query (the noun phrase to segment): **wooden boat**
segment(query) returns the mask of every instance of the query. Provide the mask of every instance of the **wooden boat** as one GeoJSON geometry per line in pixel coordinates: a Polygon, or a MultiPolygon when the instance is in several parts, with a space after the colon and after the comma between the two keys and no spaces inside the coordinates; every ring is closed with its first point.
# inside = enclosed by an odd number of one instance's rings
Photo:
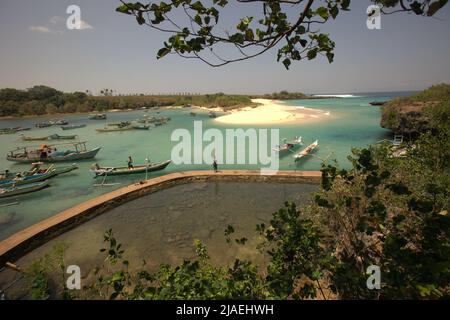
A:
{"type": "Polygon", "coordinates": [[[101,176],[129,175],[130,174],[139,174],[157,171],[165,169],[171,162],[171,159],[163,162],[157,163],[149,163],[145,165],[134,166],[134,168],[130,169],[127,167],[101,167],[95,164],[91,170],[91,171],[95,173],[96,177],[101,176]]]}
{"type": "Polygon", "coordinates": [[[11,127],[9,128],[1,128],[0,130],[0,134],[12,134],[16,133],[20,131],[26,131],[32,129],[28,127],[11,127]]]}
{"type": "Polygon", "coordinates": [[[0,189],[0,198],[4,198],[33,192],[41,190],[49,186],[49,182],[47,181],[44,181],[40,182],[32,183],[28,184],[19,186],[15,186],[7,188],[0,189]]]}
{"type": "Polygon", "coordinates": [[[58,119],[60,120],[54,120],[49,122],[53,125],[67,125],[69,122],[67,120],[63,119],[58,119]]]}
{"type": "Polygon", "coordinates": [[[131,125],[131,122],[129,121],[117,121],[119,122],[114,122],[106,124],[106,126],[110,126],[110,127],[114,126],[121,127],[125,127],[131,125]]]}
{"type": "Polygon", "coordinates": [[[36,137],[26,136],[22,134],[21,137],[22,140],[25,141],[45,141],[49,139],[49,137],[47,136],[36,137]]]}
{"type": "Polygon", "coordinates": [[[35,146],[20,147],[15,150],[9,152],[7,156],[7,160],[22,163],[45,162],[57,162],[90,159],[95,157],[101,148],[96,148],[88,151],[86,147],[86,142],[75,142],[73,143],[59,144],[35,146]],[[66,146],[72,146],[75,150],[60,151],[56,149],[58,148],[66,146]]]}
{"type": "Polygon", "coordinates": [[[61,126],[61,129],[64,130],[69,130],[81,128],[86,127],[86,124],[80,124],[78,125],[71,125],[61,126]]]}
{"type": "Polygon", "coordinates": [[[47,172],[43,173],[36,173],[32,175],[26,176],[16,177],[10,180],[4,180],[0,181],[0,188],[6,188],[18,185],[23,185],[38,182],[46,180],[55,176],[54,169],[52,169],[47,172]]]}
{"type": "Polygon", "coordinates": [[[105,120],[107,117],[106,113],[96,113],[94,114],[90,114],[88,118],[91,120],[105,120]]]}
{"type": "Polygon", "coordinates": [[[4,170],[6,171],[0,173],[0,181],[12,180],[18,177],[30,177],[39,174],[43,174],[51,172],[53,174],[48,176],[48,179],[55,176],[73,171],[78,169],[78,166],[75,164],[64,166],[58,166],[56,167],[52,164],[45,168],[41,166],[45,163],[39,162],[35,162],[37,163],[33,163],[30,169],[26,171],[20,172],[9,172],[9,170],[4,170]]]}
{"type": "Polygon", "coordinates": [[[132,127],[134,126],[125,126],[127,127],[123,127],[109,128],[108,127],[96,129],[97,132],[113,132],[126,131],[135,129],[132,127]]]}
{"type": "Polygon", "coordinates": [[[6,129],[1,129],[0,132],[1,135],[12,134],[18,133],[17,132],[17,131],[10,128],[4,128],[6,129]]]}
{"type": "Polygon", "coordinates": [[[302,145],[302,137],[295,137],[293,140],[288,142],[287,139],[283,139],[284,144],[277,146],[276,148],[272,149],[280,154],[278,155],[281,155],[286,154],[286,153],[291,151],[297,147],[297,146],[302,145]]]}
{"type": "Polygon", "coordinates": [[[46,168],[42,168],[43,163],[41,162],[35,162],[37,163],[32,163],[32,166],[29,171],[26,171],[22,173],[26,175],[31,175],[37,173],[42,173],[49,172],[50,170],[54,173],[54,177],[55,176],[73,171],[78,169],[78,167],[75,163],[70,165],[62,166],[56,166],[56,168],[53,164],[46,168]]]}
{"type": "Polygon", "coordinates": [[[211,111],[208,113],[208,116],[211,118],[216,118],[217,116],[215,112],[211,111]]]}
{"type": "Polygon", "coordinates": [[[133,129],[140,130],[149,130],[150,128],[150,126],[148,125],[133,125],[133,127],[132,125],[133,129]]]}
{"type": "Polygon", "coordinates": [[[54,134],[47,137],[52,140],[72,140],[77,138],[79,136],[75,135],[67,135],[63,136],[63,135],[54,134]]]}
{"type": "Polygon", "coordinates": [[[372,106],[382,106],[386,104],[388,102],[386,101],[375,101],[368,103],[372,106]]]}
{"type": "Polygon", "coordinates": [[[294,157],[296,161],[299,160],[304,157],[311,153],[318,145],[318,140],[316,140],[306,148],[301,151],[295,155],[294,156],[294,157]]]}
{"type": "Polygon", "coordinates": [[[49,122],[41,122],[43,123],[38,123],[34,125],[38,128],[42,128],[51,127],[53,124],[49,122]]]}

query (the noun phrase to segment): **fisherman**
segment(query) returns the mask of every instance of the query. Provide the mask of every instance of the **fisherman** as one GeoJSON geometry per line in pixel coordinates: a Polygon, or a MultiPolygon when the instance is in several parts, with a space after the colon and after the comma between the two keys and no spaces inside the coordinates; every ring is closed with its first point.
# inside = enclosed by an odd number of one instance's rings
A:
{"type": "Polygon", "coordinates": [[[133,165],[133,161],[130,155],[128,158],[128,169],[132,169],[134,168],[133,165]]]}
{"type": "Polygon", "coordinates": [[[218,170],[218,165],[216,159],[214,159],[213,164],[214,173],[215,172],[219,171],[218,170]]]}

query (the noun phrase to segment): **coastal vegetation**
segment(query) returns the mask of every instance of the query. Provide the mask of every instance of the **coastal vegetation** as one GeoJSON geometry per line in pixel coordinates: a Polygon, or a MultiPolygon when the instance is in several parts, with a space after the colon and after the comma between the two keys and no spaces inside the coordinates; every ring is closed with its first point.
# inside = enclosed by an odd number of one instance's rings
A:
{"type": "Polygon", "coordinates": [[[190,94],[176,95],[151,95],[139,94],[129,95],[113,94],[114,91],[110,89],[102,89],[99,96],[92,95],[89,91],[68,93],[43,85],[37,85],[25,90],[9,88],[0,89],[0,117],[12,116],[45,115],[71,113],[102,112],[108,110],[134,110],[144,108],[148,109],[169,106],[195,106],[209,108],[220,108],[224,110],[228,110],[245,107],[253,107],[258,105],[251,101],[252,98],[259,98],[285,100],[294,99],[308,99],[312,97],[299,92],[293,92],[283,91],[276,93],[261,95],[232,95],[223,93],[188,95],[190,94]]]}
{"type": "Polygon", "coordinates": [[[394,99],[381,108],[382,112],[381,126],[389,129],[397,133],[405,134],[411,137],[417,137],[419,133],[432,129],[430,111],[437,108],[442,107],[442,103],[450,101],[450,84],[439,84],[431,87],[410,97],[403,97],[394,99]]]}
{"type": "Polygon", "coordinates": [[[199,95],[146,95],[142,94],[132,95],[112,95],[112,90],[106,89],[102,90],[102,95],[96,96],[82,92],[65,93],[51,87],[40,85],[25,90],[21,90],[9,88],[0,89],[0,117],[11,116],[39,115],[83,112],[102,111],[114,109],[121,110],[125,110],[145,108],[153,108],[165,106],[182,106],[189,105],[212,108],[217,107],[228,109],[253,105],[249,97],[242,95],[227,95],[222,93],[199,95]]]}

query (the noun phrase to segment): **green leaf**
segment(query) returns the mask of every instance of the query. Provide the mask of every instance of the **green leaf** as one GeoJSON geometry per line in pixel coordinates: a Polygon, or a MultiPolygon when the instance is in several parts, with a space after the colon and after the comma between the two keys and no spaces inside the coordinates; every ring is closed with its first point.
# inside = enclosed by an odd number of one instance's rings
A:
{"type": "Polygon", "coordinates": [[[317,54],[317,49],[313,49],[309,51],[308,50],[307,56],[308,60],[312,60],[312,59],[316,58],[317,54]]]}
{"type": "Polygon", "coordinates": [[[291,66],[291,60],[289,58],[285,58],[287,59],[284,59],[282,63],[283,63],[286,69],[289,69],[290,64],[291,66]]]}
{"type": "Polygon", "coordinates": [[[131,14],[131,11],[129,6],[125,4],[122,5],[115,9],[117,10],[115,11],[126,14],[131,14]]]}
{"type": "Polygon", "coordinates": [[[317,8],[316,12],[322,19],[327,20],[328,18],[328,12],[327,8],[323,7],[318,7],[320,8],[317,8]]]}
{"type": "Polygon", "coordinates": [[[334,20],[335,18],[336,20],[337,14],[338,16],[339,11],[338,7],[336,5],[332,7],[329,12],[330,12],[330,13],[334,20]]]}
{"type": "Polygon", "coordinates": [[[165,48],[161,48],[158,52],[157,55],[157,59],[161,59],[162,58],[166,55],[171,52],[171,49],[166,47],[163,47],[165,48]]]}

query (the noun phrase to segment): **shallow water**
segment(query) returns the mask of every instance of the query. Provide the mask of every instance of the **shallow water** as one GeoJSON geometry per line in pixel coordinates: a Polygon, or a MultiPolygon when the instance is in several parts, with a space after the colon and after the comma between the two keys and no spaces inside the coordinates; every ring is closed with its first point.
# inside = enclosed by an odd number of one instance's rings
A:
{"type": "MultiPolygon", "coordinates": [[[[84,277],[93,267],[101,265],[105,255],[98,250],[103,247],[103,235],[105,231],[112,229],[118,242],[122,244],[125,251],[124,257],[130,261],[130,269],[141,269],[141,262],[145,259],[147,270],[155,271],[161,263],[179,263],[194,256],[193,240],[200,239],[207,247],[213,263],[219,265],[230,263],[237,257],[241,259],[250,259],[259,263],[263,262],[263,256],[254,249],[259,240],[255,230],[255,224],[268,223],[273,213],[283,206],[284,201],[293,201],[299,205],[306,205],[309,201],[311,193],[318,190],[318,186],[313,184],[286,183],[226,182],[217,182],[193,183],[175,186],[137,199],[113,209],[55,238],[17,261],[17,264],[23,267],[50,251],[55,244],[62,243],[69,245],[64,258],[66,265],[76,264],[80,267],[84,277]],[[249,242],[244,246],[226,244],[224,230],[229,225],[235,226],[236,231],[232,239],[246,237],[249,242]]],[[[0,273],[0,289],[18,275],[11,271],[0,273]]]]}
{"type": "MultiPolygon", "coordinates": [[[[24,131],[24,135],[35,136],[49,135],[54,133],[65,134],[78,134],[80,140],[88,140],[88,148],[102,147],[96,159],[79,162],[80,170],[51,179],[50,188],[32,194],[0,200],[0,240],[5,238],[18,231],[72,206],[135,181],[142,180],[146,175],[140,175],[128,177],[108,178],[107,183],[120,183],[112,186],[99,188],[93,186],[96,182],[88,169],[95,162],[107,166],[124,166],[130,154],[133,158],[136,164],[142,164],[147,157],[152,161],[162,161],[170,158],[172,149],[177,143],[170,140],[173,129],[185,128],[192,132],[194,121],[203,120],[203,129],[216,128],[222,131],[233,126],[218,124],[208,117],[207,112],[199,113],[194,117],[189,115],[190,110],[161,110],[160,115],[170,116],[172,120],[167,124],[148,131],[132,131],[109,133],[96,133],[95,128],[104,127],[105,121],[87,120],[87,115],[71,115],[63,117],[73,124],[87,123],[87,127],[63,132],[59,127],[38,129],[34,127],[34,123],[58,117],[37,118],[18,120],[0,120],[0,127],[29,126],[34,128],[29,131],[24,131]],[[7,207],[1,205],[17,202],[20,204],[7,207]]],[[[284,103],[291,105],[304,106],[329,111],[331,116],[322,121],[296,125],[260,126],[260,128],[280,128],[280,139],[302,136],[305,146],[318,138],[319,147],[312,156],[304,159],[296,165],[289,154],[280,159],[280,170],[319,170],[323,159],[337,159],[342,166],[348,166],[347,156],[353,147],[362,147],[392,136],[389,132],[379,126],[380,118],[379,107],[369,105],[370,101],[391,99],[391,95],[380,95],[339,99],[296,100],[284,103]]],[[[5,160],[6,152],[20,146],[40,144],[35,142],[22,142],[18,133],[14,135],[0,135],[0,170],[20,171],[27,169],[28,165],[15,164],[5,160]]],[[[171,164],[164,171],[148,174],[151,177],[177,171],[204,169],[211,169],[210,164],[177,165],[171,164]]],[[[109,113],[107,122],[136,119],[144,115],[144,111],[134,111],[123,113],[109,113]]],[[[259,165],[240,164],[238,165],[219,165],[223,169],[260,169],[259,165]]],[[[256,146],[247,146],[247,153],[255,150],[256,146]]],[[[242,126],[245,130],[250,126],[242,126]]]]}

